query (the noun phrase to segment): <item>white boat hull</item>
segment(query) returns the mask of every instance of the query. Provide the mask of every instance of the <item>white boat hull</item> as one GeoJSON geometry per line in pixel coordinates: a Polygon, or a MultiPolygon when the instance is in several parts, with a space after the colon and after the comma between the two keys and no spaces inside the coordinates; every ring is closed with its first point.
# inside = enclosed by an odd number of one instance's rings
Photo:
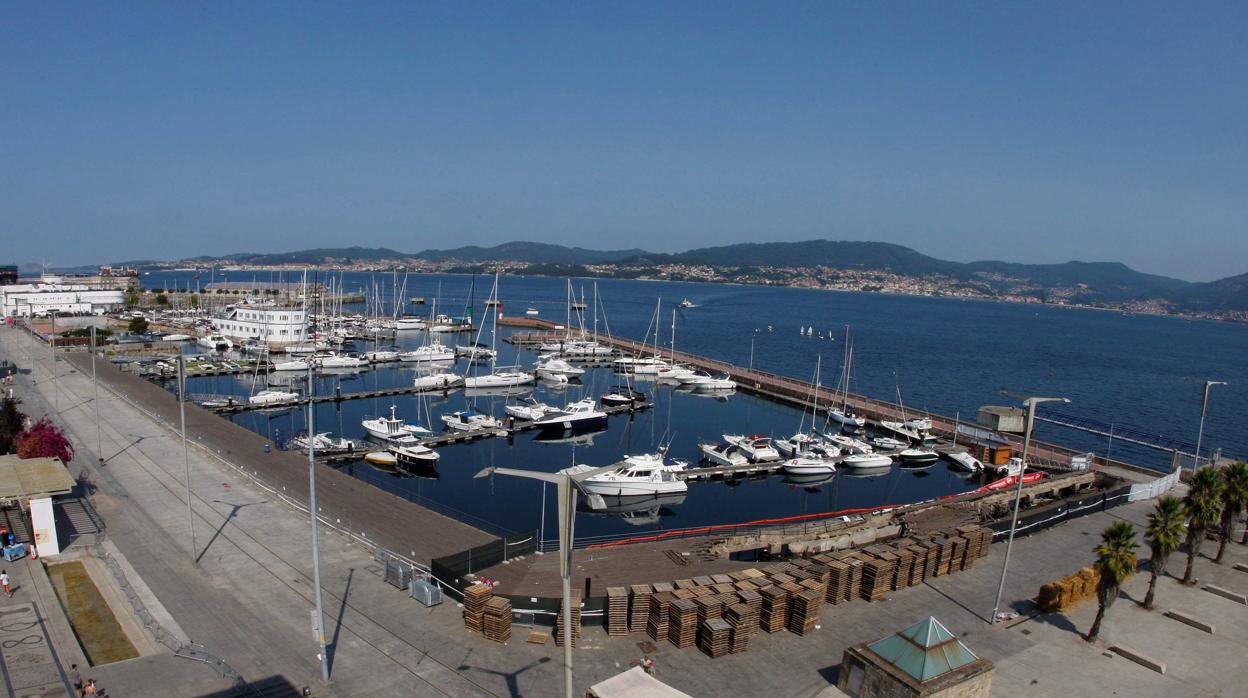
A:
{"type": "Polygon", "coordinates": [[[827,474],[835,473],[835,464],[818,459],[799,457],[786,460],[783,467],[785,472],[802,475],[827,474]]]}
{"type": "Polygon", "coordinates": [[[588,491],[602,496],[621,497],[657,496],[686,493],[689,487],[683,480],[677,480],[653,482],[602,482],[589,479],[581,483],[582,487],[588,491]]]}

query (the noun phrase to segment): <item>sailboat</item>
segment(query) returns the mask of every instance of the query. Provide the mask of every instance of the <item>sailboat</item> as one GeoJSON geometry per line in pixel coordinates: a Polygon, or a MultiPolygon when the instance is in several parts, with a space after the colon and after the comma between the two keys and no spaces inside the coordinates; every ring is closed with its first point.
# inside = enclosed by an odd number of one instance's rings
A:
{"type": "Polygon", "coordinates": [[[852,345],[849,326],[846,326],[844,353],[840,385],[841,403],[839,407],[831,407],[828,411],[828,419],[838,423],[844,428],[856,429],[865,426],[865,418],[857,414],[850,406],[848,402],[848,396],[853,356],[852,345]]]}
{"type": "MultiPolygon", "coordinates": [[[[465,377],[465,387],[470,389],[487,388],[497,388],[531,384],[536,380],[533,374],[519,370],[519,366],[496,367],[495,362],[497,357],[496,344],[497,340],[498,274],[496,271],[494,284],[490,297],[486,304],[487,309],[494,308],[490,352],[491,374],[465,377]]],[[[478,335],[474,346],[481,346],[480,335],[484,328],[484,322],[478,329],[478,335]]],[[[475,361],[475,357],[470,360],[470,365],[475,361]]]]}
{"type": "Polygon", "coordinates": [[[617,371],[628,372],[640,375],[645,374],[653,375],[658,374],[660,370],[669,366],[667,362],[661,358],[659,347],[659,320],[661,309],[661,297],[656,303],[656,310],[651,323],[655,330],[654,356],[643,356],[645,349],[645,337],[643,337],[642,347],[636,356],[618,358],[612,363],[617,371]]]}
{"type": "Polygon", "coordinates": [[[820,382],[821,366],[821,356],[818,356],[814,376],[811,383],[812,393],[812,398],[810,406],[812,425],[811,432],[807,433],[803,429],[805,425],[806,409],[803,409],[802,415],[797,431],[789,438],[776,440],[773,445],[783,456],[794,459],[804,454],[816,441],[814,433],[814,423],[815,417],[818,413],[818,390],[820,382]]]}

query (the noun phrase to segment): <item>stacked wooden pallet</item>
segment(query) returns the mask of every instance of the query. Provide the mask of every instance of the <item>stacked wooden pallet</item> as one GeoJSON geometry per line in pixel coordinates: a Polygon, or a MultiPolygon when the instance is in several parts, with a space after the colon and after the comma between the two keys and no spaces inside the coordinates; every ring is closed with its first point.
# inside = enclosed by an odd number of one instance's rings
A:
{"type": "Polygon", "coordinates": [[[654,593],[650,598],[649,613],[647,624],[647,633],[653,640],[659,640],[668,637],[668,617],[670,604],[676,599],[670,591],[654,593]]]}
{"type": "Polygon", "coordinates": [[[701,622],[699,637],[699,647],[707,654],[713,658],[719,658],[730,651],[730,644],[732,627],[729,623],[721,618],[713,618],[701,622]]]}
{"type": "Polygon", "coordinates": [[[745,652],[748,648],[750,638],[756,633],[759,626],[758,611],[746,603],[738,603],[730,606],[725,610],[724,618],[732,628],[730,637],[729,650],[733,654],[745,652]]]}
{"type": "MultiPolygon", "coordinates": [[[[578,647],[581,631],[581,599],[579,591],[574,591],[571,596],[571,624],[570,635],[572,647],[578,647]]],[[[561,605],[557,619],[555,631],[555,641],[558,646],[563,646],[564,638],[569,636],[568,629],[564,627],[565,612],[561,605]]]]}
{"type": "Polygon", "coordinates": [[[974,525],[964,525],[956,529],[958,533],[968,540],[966,568],[970,566],[973,561],[986,555],[992,540],[992,530],[985,527],[974,525]]]}
{"type": "Polygon", "coordinates": [[[475,632],[482,632],[484,624],[484,612],[486,604],[493,595],[492,587],[478,583],[465,588],[463,602],[463,616],[466,627],[475,632]]]}
{"type": "Polygon", "coordinates": [[[773,585],[765,588],[760,593],[762,600],[760,618],[760,627],[768,633],[779,632],[785,628],[788,618],[788,592],[778,586],[773,585]]]}
{"type": "Polygon", "coordinates": [[[892,589],[902,589],[910,586],[913,573],[915,558],[914,552],[910,550],[907,541],[896,543],[890,547],[892,554],[896,557],[897,563],[892,584],[892,589]]]}
{"type": "Polygon", "coordinates": [[[939,568],[940,548],[936,543],[929,539],[921,539],[916,542],[916,546],[925,551],[924,560],[924,580],[940,576],[939,568]]]}
{"type": "Polygon", "coordinates": [[[911,553],[912,557],[912,565],[909,582],[908,586],[916,586],[921,584],[925,581],[926,575],[926,549],[918,545],[916,541],[908,540],[905,549],[911,553]]]}
{"type": "Polygon", "coordinates": [[[696,640],[699,622],[698,609],[694,601],[687,599],[678,599],[670,603],[668,621],[668,640],[677,647],[684,648],[692,646],[696,640]]]}
{"type": "Polygon", "coordinates": [[[863,599],[873,602],[883,599],[891,588],[892,581],[897,564],[895,556],[887,555],[887,557],[875,557],[865,562],[864,561],[860,594],[863,599]]]}
{"type": "Polygon", "coordinates": [[[608,635],[615,636],[627,635],[629,627],[629,602],[628,589],[624,587],[609,587],[606,589],[607,595],[607,620],[606,627],[608,635]]]}
{"type": "Polygon", "coordinates": [[[952,541],[942,535],[937,534],[932,536],[931,543],[937,548],[938,552],[936,562],[936,577],[944,576],[950,573],[953,554],[953,548],[952,541]]]}
{"type": "Polygon", "coordinates": [[[705,596],[694,599],[699,622],[710,619],[722,617],[723,602],[716,596],[705,596]]]}
{"type": "Polygon", "coordinates": [[[649,612],[649,603],[653,590],[650,584],[638,584],[630,586],[631,608],[629,619],[629,632],[640,632],[646,629],[649,612]]]}
{"type": "Polygon", "coordinates": [[[485,603],[483,632],[485,639],[505,644],[511,637],[512,615],[512,607],[510,601],[503,597],[493,596],[485,603]]]}
{"type": "Polygon", "coordinates": [[[849,564],[842,560],[831,560],[827,562],[830,573],[828,587],[825,596],[825,600],[832,605],[836,605],[850,601],[854,597],[850,597],[850,575],[851,569],[849,564]]]}
{"type": "Polygon", "coordinates": [[[800,636],[806,635],[813,632],[818,621],[820,607],[822,603],[822,596],[818,590],[807,589],[793,597],[787,625],[789,631],[800,636]]]}
{"type": "Polygon", "coordinates": [[[761,612],[762,604],[762,596],[756,591],[752,589],[737,591],[738,602],[747,605],[751,610],[756,619],[761,612]]]}

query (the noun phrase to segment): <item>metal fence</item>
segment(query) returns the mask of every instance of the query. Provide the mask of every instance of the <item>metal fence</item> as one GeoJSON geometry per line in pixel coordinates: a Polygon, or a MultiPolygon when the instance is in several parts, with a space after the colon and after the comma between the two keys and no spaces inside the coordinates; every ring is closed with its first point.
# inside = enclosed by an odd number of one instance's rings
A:
{"type": "Polygon", "coordinates": [[[437,582],[461,595],[464,587],[468,585],[467,576],[516,557],[537,552],[537,530],[501,538],[451,555],[430,560],[430,573],[437,582]]]}

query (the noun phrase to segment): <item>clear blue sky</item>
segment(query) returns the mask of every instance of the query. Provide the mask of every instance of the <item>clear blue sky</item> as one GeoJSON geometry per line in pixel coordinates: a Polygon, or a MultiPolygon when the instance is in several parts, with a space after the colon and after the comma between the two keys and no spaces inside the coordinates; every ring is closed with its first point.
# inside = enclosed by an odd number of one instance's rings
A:
{"type": "Polygon", "coordinates": [[[602,248],[641,247],[661,251],[740,241],[822,238],[885,240],[947,258],[1025,261],[1120,260],[1145,271],[1203,280],[1248,271],[1248,5],[1244,3],[508,3],[150,2],[9,4],[0,23],[0,258],[66,264],[357,244],[411,250],[527,239],[602,248]]]}

